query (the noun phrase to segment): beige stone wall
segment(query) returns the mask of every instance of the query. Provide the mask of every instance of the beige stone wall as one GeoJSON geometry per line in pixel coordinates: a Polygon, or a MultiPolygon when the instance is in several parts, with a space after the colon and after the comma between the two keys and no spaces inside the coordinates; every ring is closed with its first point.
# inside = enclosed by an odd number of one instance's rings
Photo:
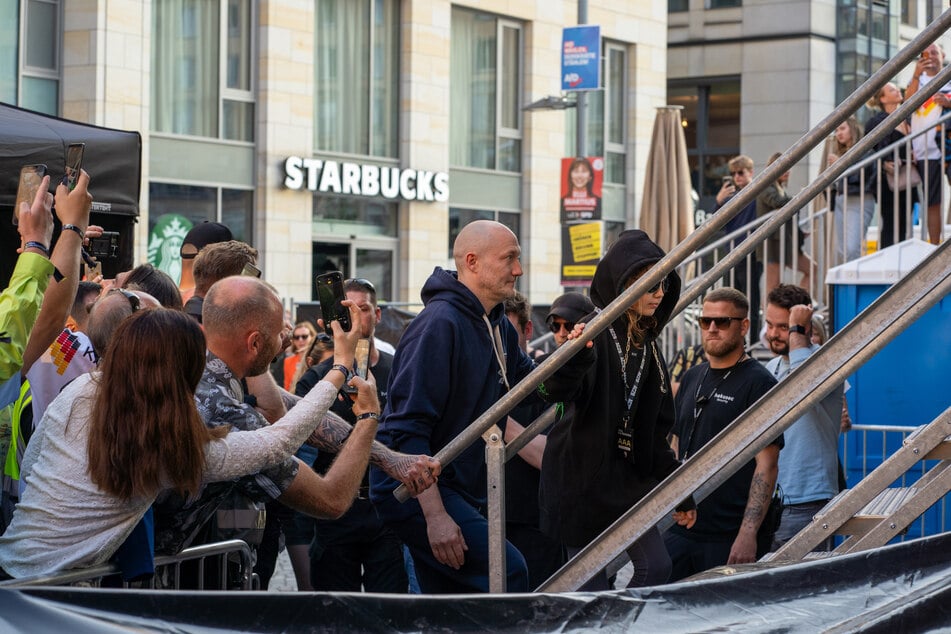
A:
{"type": "MultiPolygon", "coordinates": [[[[63,71],[62,75],[63,117],[97,125],[140,132],[142,136],[142,177],[140,207],[141,213],[140,222],[136,227],[135,262],[144,261],[147,241],[149,127],[151,0],[136,2],[107,2],[103,0],[72,0],[63,4],[63,71]]],[[[88,165],[92,177],[96,166],[88,165]]],[[[94,179],[90,189],[95,193],[94,179]]]]}
{"type": "Polygon", "coordinates": [[[257,134],[257,186],[254,208],[254,230],[256,246],[263,256],[263,266],[266,278],[274,284],[285,298],[310,301],[313,284],[311,269],[313,198],[307,191],[284,189],[283,160],[289,156],[311,156],[313,152],[314,69],[313,50],[314,3],[310,0],[262,0],[258,5],[258,37],[257,134]]]}

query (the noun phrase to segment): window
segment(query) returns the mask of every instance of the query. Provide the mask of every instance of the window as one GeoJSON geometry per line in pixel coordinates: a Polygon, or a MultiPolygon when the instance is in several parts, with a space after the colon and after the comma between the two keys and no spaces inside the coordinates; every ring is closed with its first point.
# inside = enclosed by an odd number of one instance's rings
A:
{"type": "Polygon", "coordinates": [[[151,65],[152,87],[151,127],[155,132],[217,138],[250,142],[254,141],[254,109],[252,60],[253,8],[251,0],[154,0],[152,7],[152,34],[153,40],[151,65]]]}
{"type": "Polygon", "coordinates": [[[0,100],[51,115],[59,114],[60,92],[60,48],[61,34],[60,17],[61,13],[59,0],[0,0],[0,63],[0,100]],[[24,10],[22,22],[20,11],[24,10]]]}
{"type": "Polygon", "coordinates": [[[451,166],[490,169],[511,172],[520,172],[522,129],[521,119],[522,29],[518,23],[464,9],[452,8],[450,64],[450,162],[451,166]]]}
{"type": "Polygon", "coordinates": [[[363,236],[378,236],[397,237],[398,204],[390,201],[320,194],[314,197],[314,221],[319,224],[322,232],[347,235],[356,234],[363,236]]]}
{"type": "MultiPolygon", "coordinates": [[[[711,213],[715,206],[715,197],[722,184],[722,177],[728,175],[727,161],[739,153],[740,131],[740,81],[736,78],[725,78],[718,81],[708,81],[700,85],[687,81],[674,81],[668,85],[668,104],[683,106],[682,119],[685,124],[685,133],[692,186],[700,196],[699,209],[711,213]]],[[[704,215],[695,219],[698,226],[706,219],[704,215]]]]}
{"type": "MultiPolygon", "coordinates": [[[[897,52],[899,14],[891,12],[891,3],[887,0],[838,0],[837,5],[838,20],[837,27],[838,36],[836,41],[837,55],[837,72],[836,103],[840,103],[897,52]]],[[[902,10],[896,4],[895,9],[902,10]]]]}
{"type": "Polygon", "coordinates": [[[450,207],[449,212],[449,234],[448,257],[452,259],[452,252],[455,240],[461,229],[468,224],[476,220],[494,220],[509,228],[521,242],[520,233],[520,213],[485,210],[462,209],[450,207]]]}
{"type": "Polygon", "coordinates": [[[668,12],[670,13],[685,12],[689,10],[689,0],[668,0],[668,12]]]}
{"type": "Polygon", "coordinates": [[[606,183],[625,184],[626,151],[627,83],[627,49],[619,44],[606,42],[603,47],[602,64],[602,76],[603,90],[587,92],[587,131],[586,138],[587,152],[576,152],[576,124],[577,114],[573,109],[567,112],[568,155],[601,156],[605,158],[604,179],[606,183]]]}
{"type": "Polygon", "coordinates": [[[235,239],[253,244],[250,219],[253,206],[253,191],[151,182],[149,189],[149,228],[150,232],[154,229],[159,218],[166,214],[177,214],[185,217],[195,225],[208,220],[221,222],[229,227],[235,239]]]}
{"type": "Polygon", "coordinates": [[[398,157],[399,73],[399,0],[317,0],[315,15],[315,148],[319,151],[386,157],[398,157]]]}
{"type": "Polygon", "coordinates": [[[711,9],[738,7],[742,6],[742,0],[708,0],[708,8],[711,9]]]}

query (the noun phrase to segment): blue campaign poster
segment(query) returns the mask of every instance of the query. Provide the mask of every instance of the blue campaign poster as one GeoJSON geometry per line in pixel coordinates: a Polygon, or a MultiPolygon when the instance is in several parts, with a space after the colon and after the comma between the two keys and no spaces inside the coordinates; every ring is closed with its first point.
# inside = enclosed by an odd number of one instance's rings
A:
{"type": "Polygon", "coordinates": [[[600,52],[601,48],[600,35],[600,25],[583,25],[563,28],[561,76],[562,78],[561,87],[563,91],[595,90],[600,88],[600,52]]]}

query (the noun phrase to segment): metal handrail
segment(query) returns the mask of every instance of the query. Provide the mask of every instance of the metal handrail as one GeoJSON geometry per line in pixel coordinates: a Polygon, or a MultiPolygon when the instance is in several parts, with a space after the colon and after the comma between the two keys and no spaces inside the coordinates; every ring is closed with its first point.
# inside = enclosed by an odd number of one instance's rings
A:
{"type": "MultiPolygon", "coordinates": [[[[951,11],[945,11],[893,58],[889,60],[819,124],[799,140],[698,229],[673,248],[670,252],[588,323],[581,336],[560,347],[435,455],[445,466],[472,444],[480,440],[483,434],[622,314],[639,297],[669,274],[692,253],[700,248],[764,189],[827,137],[837,126],[866,102],[892,77],[914,60],[917,54],[951,26],[951,11]]],[[[674,311],[674,316],[695,300],[702,292],[736,265],[797,211],[843,173],[845,169],[929,96],[926,88],[916,93],[872,132],[861,140],[832,165],[826,168],[815,182],[795,196],[791,201],[751,234],[712,269],[685,288],[674,311]]],[[[658,503],[659,488],[650,494],[546,583],[541,588],[567,590],[571,584],[580,585],[644,532],[644,526],[624,532],[628,542],[605,558],[599,545],[607,534],[632,527],[618,524],[649,501],[652,516],[641,513],[639,520],[653,519],[652,526],[690,493],[680,484],[681,498],[674,500],[665,498],[658,503]],[[577,574],[578,567],[585,567],[584,572],[577,574]]],[[[709,471],[696,475],[708,478],[701,488],[704,494],[712,490],[710,482],[720,483],[744,463],[733,460],[711,476],[709,471]]],[[[951,67],[945,67],[929,85],[939,86],[951,77],[951,67]]],[[[797,418],[804,410],[803,403],[813,403],[808,396],[793,407],[797,418]]],[[[403,502],[410,496],[402,485],[393,494],[403,502]]],[[[700,452],[691,461],[697,466],[700,452]]],[[[790,425],[796,418],[782,418],[790,425]]],[[[489,578],[499,577],[497,569],[489,578]]],[[[490,569],[498,563],[490,560],[490,569]]],[[[789,397],[787,405],[797,400],[789,397]]]]}

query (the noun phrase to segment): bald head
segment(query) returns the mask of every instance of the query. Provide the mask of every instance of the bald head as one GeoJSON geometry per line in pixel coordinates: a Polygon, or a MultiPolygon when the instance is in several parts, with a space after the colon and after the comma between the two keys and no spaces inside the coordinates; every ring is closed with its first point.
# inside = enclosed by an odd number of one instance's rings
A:
{"type": "MultiPolygon", "coordinates": [[[[122,321],[133,314],[133,301],[123,293],[115,289],[102,294],[90,309],[85,331],[98,355],[104,355],[114,333],[122,321]]],[[[139,290],[126,290],[138,298],[139,309],[160,307],[159,301],[149,294],[139,290]]]]}
{"type": "Polygon", "coordinates": [[[517,238],[509,228],[497,221],[479,220],[467,224],[459,233],[454,243],[453,254],[459,281],[472,291],[480,301],[487,312],[513,294],[516,279],[523,274],[520,262],[520,249],[517,238]]]}
{"type": "Polygon", "coordinates": [[[225,336],[245,330],[251,327],[258,329],[272,321],[275,313],[279,322],[283,324],[283,308],[280,298],[272,287],[259,279],[248,276],[231,276],[214,283],[209,289],[202,306],[202,322],[207,336],[225,336]]]}

